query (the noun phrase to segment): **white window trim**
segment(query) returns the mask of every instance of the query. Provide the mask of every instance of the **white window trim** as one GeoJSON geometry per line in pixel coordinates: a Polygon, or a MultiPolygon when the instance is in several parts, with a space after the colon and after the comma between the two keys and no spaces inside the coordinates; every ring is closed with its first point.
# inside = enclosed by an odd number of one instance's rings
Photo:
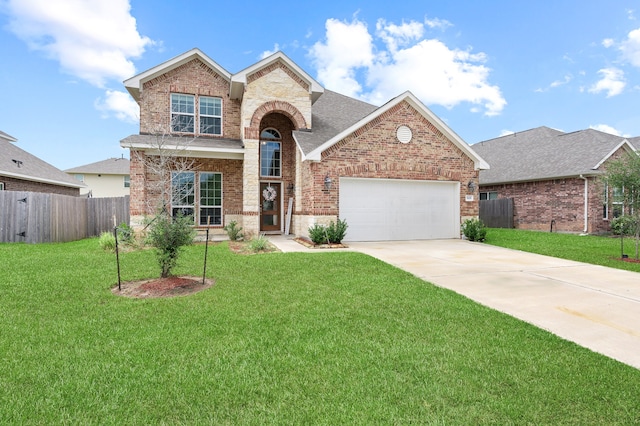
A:
{"type": "Polygon", "coordinates": [[[4,182],[0,182],[0,191],[3,190],[5,190],[5,186],[4,182]]]}
{"type": "Polygon", "coordinates": [[[174,209],[193,209],[194,224],[196,219],[195,217],[197,212],[196,207],[196,201],[197,197],[196,190],[197,181],[195,172],[187,171],[183,172],[171,172],[171,199],[170,214],[173,218],[174,213],[174,209]],[[186,204],[174,204],[174,177],[180,174],[193,174],[193,197],[194,201],[192,205],[186,204]]]}
{"type": "Polygon", "coordinates": [[[603,220],[609,220],[609,188],[607,183],[604,184],[604,188],[603,199],[604,197],[603,204],[604,208],[603,215],[603,220]]]}
{"type": "Polygon", "coordinates": [[[130,188],[130,175],[127,175],[123,176],[123,184],[124,188],[130,188]]]}
{"type": "Polygon", "coordinates": [[[198,215],[198,219],[196,223],[200,226],[224,226],[224,221],[223,208],[224,200],[223,175],[221,172],[207,171],[198,172],[198,199],[198,209],[197,211],[198,215]],[[202,182],[201,177],[202,174],[214,174],[220,176],[220,188],[221,194],[220,201],[220,205],[203,205],[201,195],[201,186],[202,182]],[[201,211],[202,208],[207,208],[220,209],[220,223],[214,224],[209,225],[200,223],[201,211]]]}
{"type": "Polygon", "coordinates": [[[195,95],[190,94],[178,93],[170,93],[170,103],[169,107],[170,109],[170,129],[172,133],[180,133],[191,134],[196,132],[196,124],[200,124],[196,122],[196,109],[197,107],[195,95]],[[193,113],[183,112],[174,112],[173,110],[174,96],[182,96],[190,98],[193,100],[193,113]],[[174,116],[186,116],[191,117],[192,127],[193,125],[193,132],[185,131],[174,130],[174,116]]]}
{"type": "Polygon", "coordinates": [[[214,136],[222,136],[224,132],[223,125],[222,110],[223,112],[223,101],[221,97],[207,96],[198,96],[198,115],[199,113],[198,122],[198,130],[200,134],[214,136]],[[200,132],[200,117],[215,118],[220,118],[220,133],[204,133],[200,132]],[[207,99],[218,99],[220,103],[220,115],[214,115],[202,114],[200,108],[200,103],[202,98],[207,99]]]}

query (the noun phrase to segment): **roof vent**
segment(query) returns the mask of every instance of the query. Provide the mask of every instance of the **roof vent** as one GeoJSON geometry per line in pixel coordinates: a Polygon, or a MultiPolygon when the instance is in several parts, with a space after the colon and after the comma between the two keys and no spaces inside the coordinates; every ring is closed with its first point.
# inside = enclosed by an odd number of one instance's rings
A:
{"type": "Polygon", "coordinates": [[[22,167],[20,166],[24,163],[22,161],[14,159],[11,160],[18,166],[16,167],[22,167]]]}
{"type": "Polygon", "coordinates": [[[411,129],[407,126],[406,125],[402,125],[397,128],[396,135],[397,138],[400,142],[405,144],[410,142],[412,139],[412,133],[411,129]]]}

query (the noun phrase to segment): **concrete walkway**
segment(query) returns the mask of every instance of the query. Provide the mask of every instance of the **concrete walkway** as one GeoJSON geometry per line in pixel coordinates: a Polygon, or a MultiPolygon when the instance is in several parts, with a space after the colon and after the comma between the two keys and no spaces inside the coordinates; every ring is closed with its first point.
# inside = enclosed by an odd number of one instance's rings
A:
{"type": "MultiPolygon", "coordinates": [[[[570,261],[461,240],[430,240],[393,242],[349,243],[349,250],[365,253],[409,272],[431,283],[454,291],[482,304],[530,323],[580,345],[640,369],[640,274],[570,261]]],[[[268,239],[284,252],[297,251],[318,252],[318,249],[308,249],[287,237],[275,236],[268,239]]]]}

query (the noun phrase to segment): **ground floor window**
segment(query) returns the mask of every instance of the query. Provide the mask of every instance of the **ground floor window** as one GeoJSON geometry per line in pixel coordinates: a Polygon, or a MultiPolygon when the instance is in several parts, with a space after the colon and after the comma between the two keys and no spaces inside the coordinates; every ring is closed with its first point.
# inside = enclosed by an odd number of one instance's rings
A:
{"type": "Polygon", "coordinates": [[[493,200],[498,199],[498,192],[496,191],[491,191],[489,192],[481,192],[479,193],[480,197],[480,200],[493,200]]]}
{"type": "Polygon", "coordinates": [[[172,191],[171,202],[171,213],[174,217],[180,215],[193,217],[194,223],[201,225],[222,225],[222,174],[214,172],[173,172],[171,182],[172,191]]]}

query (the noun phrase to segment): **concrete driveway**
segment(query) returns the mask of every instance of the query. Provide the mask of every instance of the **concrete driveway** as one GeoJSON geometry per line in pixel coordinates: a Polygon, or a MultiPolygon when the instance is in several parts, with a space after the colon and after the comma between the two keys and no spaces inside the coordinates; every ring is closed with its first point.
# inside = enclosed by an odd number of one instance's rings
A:
{"type": "MultiPolygon", "coordinates": [[[[549,331],[563,338],[640,369],[640,274],[528,253],[460,240],[431,240],[421,241],[349,243],[349,250],[365,253],[409,272],[438,286],[450,289],[473,300],[549,331]]],[[[306,248],[293,241],[281,236],[269,239],[283,251],[318,251],[306,248]]]]}

